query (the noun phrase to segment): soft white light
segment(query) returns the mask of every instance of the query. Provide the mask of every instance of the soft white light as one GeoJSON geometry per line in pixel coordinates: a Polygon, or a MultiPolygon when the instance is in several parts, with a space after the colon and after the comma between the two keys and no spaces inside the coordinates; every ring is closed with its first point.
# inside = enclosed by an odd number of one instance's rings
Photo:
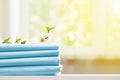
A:
{"type": "Polygon", "coordinates": [[[86,1],[84,0],[73,0],[77,3],[84,3],[86,1]]]}
{"type": "Polygon", "coordinates": [[[120,16],[120,0],[115,0],[115,4],[114,2],[113,7],[114,13],[118,16],[120,16]]]}
{"type": "Polygon", "coordinates": [[[38,23],[40,22],[40,20],[39,16],[32,16],[31,18],[31,22],[38,23]]]}
{"type": "Polygon", "coordinates": [[[78,30],[77,32],[76,30],[76,35],[79,37],[81,37],[82,33],[83,35],[83,30],[78,30]]]}
{"type": "Polygon", "coordinates": [[[1,38],[0,40],[0,44],[2,44],[3,40],[1,38]]]}
{"type": "Polygon", "coordinates": [[[10,31],[11,41],[14,41],[17,36],[19,36],[19,29],[21,24],[20,21],[20,0],[10,0],[10,8],[9,6],[10,10],[10,31]]]}
{"type": "Polygon", "coordinates": [[[92,38],[92,35],[91,34],[87,34],[86,38],[92,38]]]}
{"type": "Polygon", "coordinates": [[[70,41],[72,41],[76,38],[75,37],[72,31],[71,31],[68,33],[70,41]]]}
{"type": "Polygon", "coordinates": [[[56,40],[57,42],[61,42],[61,38],[57,37],[56,40]]]}
{"type": "Polygon", "coordinates": [[[116,23],[113,23],[112,26],[112,28],[117,28],[118,27],[116,23]]]}
{"type": "Polygon", "coordinates": [[[79,29],[79,30],[83,30],[85,26],[84,22],[80,21],[77,25],[79,29]]]}
{"type": "Polygon", "coordinates": [[[77,16],[77,13],[74,9],[70,16],[70,23],[74,23],[74,21],[77,16]]]}

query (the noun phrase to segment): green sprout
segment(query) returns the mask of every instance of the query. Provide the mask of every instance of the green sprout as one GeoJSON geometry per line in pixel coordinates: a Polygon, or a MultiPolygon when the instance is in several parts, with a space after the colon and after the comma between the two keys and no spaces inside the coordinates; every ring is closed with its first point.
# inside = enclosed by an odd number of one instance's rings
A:
{"type": "Polygon", "coordinates": [[[19,42],[23,39],[19,38],[16,38],[15,44],[16,43],[21,43],[19,42]]]}
{"type": "Polygon", "coordinates": [[[15,43],[22,44],[26,44],[27,41],[25,40],[20,39],[22,38],[16,38],[16,39],[15,43]]]}
{"type": "MultiPolygon", "coordinates": [[[[27,41],[25,40],[20,39],[22,38],[16,38],[15,43],[20,44],[26,44],[27,41]]],[[[5,40],[1,43],[5,44],[4,43],[8,44],[12,44],[12,41],[11,43],[10,38],[6,38],[8,39],[3,39],[5,40]]]]}
{"type": "Polygon", "coordinates": [[[52,30],[55,29],[55,25],[54,27],[46,26],[46,29],[48,33],[52,30]]]}
{"type": "Polygon", "coordinates": [[[20,43],[22,44],[26,44],[27,41],[25,40],[20,43]]]}
{"type": "Polygon", "coordinates": [[[8,38],[4,39],[2,43],[11,44],[10,39],[11,38],[8,38]]]}

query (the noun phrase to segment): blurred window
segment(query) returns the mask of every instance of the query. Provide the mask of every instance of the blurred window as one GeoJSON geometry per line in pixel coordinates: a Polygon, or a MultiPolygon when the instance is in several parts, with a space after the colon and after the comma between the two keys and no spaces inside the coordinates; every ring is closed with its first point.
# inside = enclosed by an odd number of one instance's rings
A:
{"type": "Polygon", "coordinates": [[[85,58],[96,58],[100,57],[107,58],[114,58],[118,57],[120,50],[119,52],[120,30],[120,4],[119,6],[120,1],[118,0],[30,0],[30,39],[33,40],[39,38],[42,33],[45,33],[45,27],[43,27],[47,25],[50,26],[56,26],[56,31],[55,29],[52,33],[52,37],[51,41],[59,43],[61,47],[61,51],[63,58],[76,58],[80,59],[85,58]]]}

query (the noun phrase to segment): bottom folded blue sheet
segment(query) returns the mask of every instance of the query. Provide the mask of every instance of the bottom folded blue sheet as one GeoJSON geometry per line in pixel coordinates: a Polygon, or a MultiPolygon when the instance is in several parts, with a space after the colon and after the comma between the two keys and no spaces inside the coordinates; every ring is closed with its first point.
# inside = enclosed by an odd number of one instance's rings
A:
{"type": "Polygon", "coordinates": [[[45,77],[45,75],[48,76],[52,75],[51,76],[53,75],[57,75],[61,70],[61,66],[24,66],[20,67],[8,67],[0,68],[0,76],[33,76],[31,75],[36,76],[44,75],[45,77]]]}
{"type": "Polygon", "coordinates": [[[50,74],[49,73],[47,74],[35,73],[0,73],[0,76],[56,76],[61,74],[61,72],[59,72],[50,74]]]}
{"type": "Polygon", "coordinates": [[[15,73],[9,74],[11,73],[5,73],[7,74],[4,73],[2,74],[0,74],[0,76],[55,76],[60,75],[60,73],[48,74],[44,74],[34,73],[30,74],[20,73],[22,74],[15,73]]]}
{"type": "Polygon", "coordinates": [[[62,74],[59,72],[50,74],[48,73],[49,74],[36,73],[0,73],[0,76],[56,76],[62,74]]]}

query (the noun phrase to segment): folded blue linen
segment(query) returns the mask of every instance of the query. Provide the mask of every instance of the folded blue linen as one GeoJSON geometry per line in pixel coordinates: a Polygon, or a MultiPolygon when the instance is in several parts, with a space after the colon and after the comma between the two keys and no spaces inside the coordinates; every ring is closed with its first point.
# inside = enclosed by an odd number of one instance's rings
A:
{"type": "Polygon", "coordinates": [[[3,67],[7,67],[10,66],[8,67],[14,66],[12,67],[19,66],[52,66],[59,65],[60,62],[59,57],[60,56],[56,57],[41,57],[29,58],[25,58],[11,59],[1,59],[0,62],[0,68],[3,67]]]}
{"type": "Polygon", "coordinates": [[[23,74],[25,73],[21,74],[15,74],[17,73],[11,74],[6,74],[8,73],[4,74],[0,74],[0,76],[55,76],[60,75],[58,73],[54,74],[34,74],[36,73],[30,74],[23,74]]]}
{"type": "Polygon", "coordinates": [[[43,50],[58,50],[58,48],[59,48],[57,44],[0,44],[0,52],[4,52],[17,51],[30,51],[43,50]]]}
{"type": "Polygon", "coordinates": [[[57,50],[45,50],[43,51],[20,51],[16,52],[18,51],[14,52],[0,52],[0,59],[5,59],[18,58],[24,58],[37,57],[48,57],[59,56],[59,51],[57,50]]]}
{"type": "Polygon", "coordinates": [[[60,72],[61,70],[61,66],[24,66],[22,67],[10,67],[0,68],[0,75],[45,75],[56,74],[60,72]]]}

